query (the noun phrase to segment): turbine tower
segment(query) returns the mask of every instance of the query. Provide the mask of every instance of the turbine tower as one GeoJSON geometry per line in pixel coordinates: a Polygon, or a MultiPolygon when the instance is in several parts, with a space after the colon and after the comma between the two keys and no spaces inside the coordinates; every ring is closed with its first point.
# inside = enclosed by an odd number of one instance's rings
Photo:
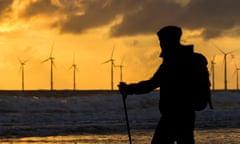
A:
{"type": "Polygon", "coordinates": [[[52,92],[53,88],[53,67],[55,67],[54,59],[56,59],[52,56],[54,44],[53,42],[51,50],[50,55],[48,58],[41,62],[42,63],[49,61],[50,61],[50,89],[52,92]]]}
{"type": "Polygon", "coordinates": [[[114,47],[113,46],[112,53],[110,59],[104,62],[103,64],[108,63],[112,64],[111,65],[110,69],[111,71],[111,76],[110,74],[111,82],[111,90],[114,90],[113,84],[114,86],[113,77],[114,73],[113,72],[114,62],[113,55],[114,51],[114,47]]]}
{"type": "Polygon", "coordinates": [[[22,61],[19,56],[18,59],[20,63],[20,69],[22,81],[22,91],[26,90],[25,89],[24,85],[25,87],[24,83],[25,85],[24,81],[25,77],[24,73],[25,75],[24,71],[24,67],[27,61],[28,60],[22,61]]]}
{"type": "Polygon", "coordinates": [[[214,65],[216,64],[215,61],[215,55],[211,61],[211,67],[212,81],[212,90],[215,90],[215,72],[214,65]]]}
{"type": "Polygon", "coordinates": [[[77,66],[75,63],[75,56],[73,56],[73,63],[69,69],[69,70],[72,69],[73,69],[73,89],[75,92],[76,88],[76,71],[78,71],[77,66]]]}
{"type": "Polygon", "coordinates": [[[234,52],[239,50],[239,49],[228,52],[225,52],[219,48],[217,48],[224,56],[224,90],[227,90],[228,89],[227,84],[227,57],[228,55],[233,53],[234,52]]]}
{"type": "Polygon", "coordinates": [[[115,65],[115,67],[119,67],[120,71],[120,82],[124,81],[123,80],[123,74],[122,70],[123,66],[123,57],[120,65],[115,65]]]}

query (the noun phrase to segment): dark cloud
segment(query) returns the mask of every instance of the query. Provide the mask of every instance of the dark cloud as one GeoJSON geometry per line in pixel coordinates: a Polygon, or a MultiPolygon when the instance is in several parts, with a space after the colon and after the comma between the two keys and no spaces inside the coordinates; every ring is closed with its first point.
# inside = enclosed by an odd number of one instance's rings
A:
{"type": "Polygon", "coordinates": [[[81,33],[87,29],[89,29],[103,26],[110,23],[111,22],[116,19],[117,16],[121,15],[125,15],[125,13],[131,13],[137,10],[135,9],[142,6],[144,1],[134,0],[128,1],[130,0],[123,0],[119,1],[111,0],[93,0],[89,1],[84,1],[84,3],[81,1],[78,2],[85,4],[84,15],[77,15],[74,13],[70,13],[70,15],[67,11],[70,9],[65,9],[68,16],[67,20],[64,20],[56,23],[55,26],[60,26],[61,30],[61,32],[80,33],[81,33]]]}
{"type": "Polygon", "coordinates": [[[240,13],[240,9],[238,8],[240,4],[240,1],[236,0],[210,0],[212,1],[206,0],[192,0],[191,2],[186,8],[185,12],[181,17],[183,20],[184,18],[187,20],[181,22],[184,26],[190,29],[203,28],[205,29],[204,33],[204,36],[208,38],[215,37],[227,30],[231,29],[235,27],[238,27],[240,23],[240,19],[238,18],[240,13]]]}
{"type": "Polygon", "coordinates": [[[155,32],[161,27],[165,25],[179,25],[185,28],[190,29],[195,29],[204,28],[204,34],[203,32],[204,37],[209,38],[217,36],[226,30],[230,29],[240,24],[240,20],[238,17],[240,13],[240,9],[237,7],[240,5],[240,1],[236,0],[210,0],[212,1],[206,0],[191,0],[187,5],[183,6],[179,5],[175,3],[171,3],[162,1],[152,1],[147,4],[143,6],[142,10],[137,13],[131,14],[126,14],[122,23],[113,27],[112,30],[112,35],[115,36],[131,35],[145,33],[150,33],[155,32]]]}
{"type": "MultiPolygon", "coordinates": [[[[151,34],[156,32],[160,28],[165,25],[178,25],[191,30],[203,28],[203,37],[208,38],[216,37],[224,32],[239,27],[240,21],[239,17],[240,11],[239,7],[240,5],[240,0],[190,0],[187,4],[183,5],[175,2],[176,0],[106,0],[73,0],[69,1],[65,0],[58,0],[60,6],[52,3],[51,0],[40,0],[31,3],[22,14],[23,17],[28,18],[36,15],[43,14],[48,16],[61,15],[65,17],[50,25],[59,28],[62,33],[72,33],[79,34],[89,29],[99,27],[106,25],[115,20],[117,16],[122,16],[122,22],[111,26],[110,35],[115,37],[142,34],[151,34]]],[[[8,0],[0,0],[0,13],[10,5],[12,1],[8,0]]],[[[238,34],[237,31],[234,35],[238,34]]]]}
{"type": "Polygon", "coordinates": [[[27,7],[25,11],[21,14],[22,17],[27,18],[34,16],[39,14],[52,15],[60,8],[58,7],[57,6],[52,4],[51,1],[52,0],[41,0],[39,1],[31,2],[27,7]]]}
{"type": "Polygon", "coordinates": [[[117,6],[113,6],[112,3],[106,3],[107,1],[104,2],[104,0],[98,0],[94,1],[89,1],[89,3],[84,2],[87,6],[85,10],[84,15],[77,15],[73,13],[69,15],[68,14],[68,19],[59,23],[61,27],[61,31],[63,32],[80,33],[87,29],[93,28],[105,25],[109,23],[113,20],[114,20],[116,16],[120,13],[121,13],[121,1],[118,1],[114,2],[114,4],[119,5],[117,6]]]}
{"type": "Polygon", "coordinates": [[[125,13],[122,23],[119,24],[112,27],[112,35],[114,36],[131,35],[149,33],[154,33],[158,31],[160,27],[164,26],[162,25],[174,24],[178,23],[178,19],[180,15],[182,8],[179,4],[167,2],[168,1],[156,1],[158,0],[152,1],[148,1],[146,0],[138,11],[134,13],[125,13]]]}
{"type": "Polygon", "coordinates": [[[188,29],[195,29],[204,28],[203,36],[207,38],[215,37],[219,35],[226,30],[233,28],[239,25],[240,21],[238,17],[240,10],[238,7],[240,5],[240,1],[236,0],[210,0],[191,0],[188,4],[184,5],[179,4],[169,0],[160,0],[162,1],[154,0],[134,0],[108,1],[110,5],[104,6],[102,5],[107,1],[102,0],[96,1],[93,0],[86,3],[87,7],[84,15],[79,16],[75,15],[70,15],[67,21],[60,22],[61,32],[80,33],[84,31],[84,30],[105,25],[114,20],[118,15],[122,15],[123,19],[121,23],[114,25],[111,29],[111,36],[123,36],[130,35],[154,33],[161,27],[165,25],[178,25],[188,29]]]}
{"type": "Polygon", "coordinates": [[[0,16],[4,14],[6,11],[10,11],[12,9],[10,7],[13,1],[14,0],[0,0],[0,16]]]}

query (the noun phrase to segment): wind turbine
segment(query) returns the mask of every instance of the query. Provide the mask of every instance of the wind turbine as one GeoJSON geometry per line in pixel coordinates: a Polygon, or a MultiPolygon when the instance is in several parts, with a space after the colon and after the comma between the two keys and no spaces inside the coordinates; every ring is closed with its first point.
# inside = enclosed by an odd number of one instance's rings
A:
{"type": "Polygon", "coordinates": [[[111,90],[114,90],[113,85],[114,85],[113,78],[113,72],[114,62],[113,55],[114,51],[114,47],[113,46],[112,53],[110,59],[104,62],[103,63],[103,64],[108,63],[112,64],[111,65],[110,69],[111,71],[111,90]]]}
{"type": "Polygon", "coordinates": [[[26,90],[24,88],[24,83],[25,85],[24,80],[25,76],[24,73],[25,75],[24,71],[24,67],[27,61],[28,60],[22,61],[19,56],[18,59],[20,63],[20,69],[22,80],[22,91],[26,90]]]}
{"type": "Polygon", "coordinates": [[[239,72],[240,68],[236,66],[235,70],[236,74],[236,89],[239,90],[239,72]]]}
{"type": "Polygon", "coordinates": [[[73,56],[73,63],[69,69],[69,70],[72,69],[73,69],[73,90],[76,90],[76,71],[78,71],[77,66],[75,63],[75,56],[73,56]]]}
{"type": "Polygon", "coordinates": [[[52,92],[53,88],[53,66],[55,66],[54,59],[56,59],[52,56],[54,44],[53,42],[51,50],[50,55],[48,58],[41,62],[42,63],[49,61],[50,61],[50,89],[52,92]]]}
{"type": "Polygon", "coordinates": [[[214,65],[216,64],[215,61],[215,56],[213,56],[213,59],[211,61],[211,66],[212,80],[212,90],[215,90],[215,72],[214,65]]]}
{"type": "Polygon", "coordinates": [[[123,75],[122,71],[123,65],[123,57],[120,65],[115,65],[115,67],[119,67],[120,71],[120,80],[122,83],[123,79],[123,75]]]}
{"type": "Polygon", "coordinates": [[[227,56],[228,54],[232,54],[234,52],[240,50],[238,49],[228,52],[225,52],[219,48],[217,46],[217,48],[224,56],[224,90],[227,90],[227,56]]]}
{"type": "MultiPolygon", "coordinates": [[[[235,72],[233,73],[236,73],[236,89],[239,90],[239,73],[238,72],[240,69],[237,64],[235,60],[235,72]]],[[[231,56],[234,58],[234,55],[231,56]]]]}

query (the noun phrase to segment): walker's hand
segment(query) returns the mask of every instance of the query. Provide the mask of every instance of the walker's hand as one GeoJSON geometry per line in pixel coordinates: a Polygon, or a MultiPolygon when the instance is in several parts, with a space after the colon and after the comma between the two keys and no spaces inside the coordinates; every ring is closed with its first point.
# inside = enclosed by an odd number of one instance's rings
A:
{"type": "Polygon", "coordinates": [[[122,93],[126,93],[127,88],[127,84],[124,82],[120,82],[118,85],[119,91],[122,93]]]}
{"type": "Polygon", "coordinates": [[[124,82],[120,82],[118,86],[120,92],[123,96],[125,100],[127,96],[127,87],[128,85],[124,82]]]}

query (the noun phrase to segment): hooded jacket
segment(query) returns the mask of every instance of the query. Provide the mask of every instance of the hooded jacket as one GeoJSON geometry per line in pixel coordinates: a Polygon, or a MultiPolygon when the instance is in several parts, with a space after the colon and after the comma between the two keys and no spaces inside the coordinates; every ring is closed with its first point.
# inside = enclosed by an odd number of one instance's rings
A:
{"type": "Polygon", "coordinates": [[[160,87],[160,93],[159,108],[161,113],[164,114],[175,112],[186,111],[194,111],[190,106],[188,102],[190,97],[192,93],[191,90],[192,90],[191,86],[192,80],[192,70],[191,65],[193,53],[193,45],[185,46],[181,45],[172,52],[172,53],[168,55],[163,57],[163,61],[159,68],[149,80],[142,81],[138,83],[128,85],[127,90],[127,94],[140,94],[147,93],[159,87],[160,87]]]}

